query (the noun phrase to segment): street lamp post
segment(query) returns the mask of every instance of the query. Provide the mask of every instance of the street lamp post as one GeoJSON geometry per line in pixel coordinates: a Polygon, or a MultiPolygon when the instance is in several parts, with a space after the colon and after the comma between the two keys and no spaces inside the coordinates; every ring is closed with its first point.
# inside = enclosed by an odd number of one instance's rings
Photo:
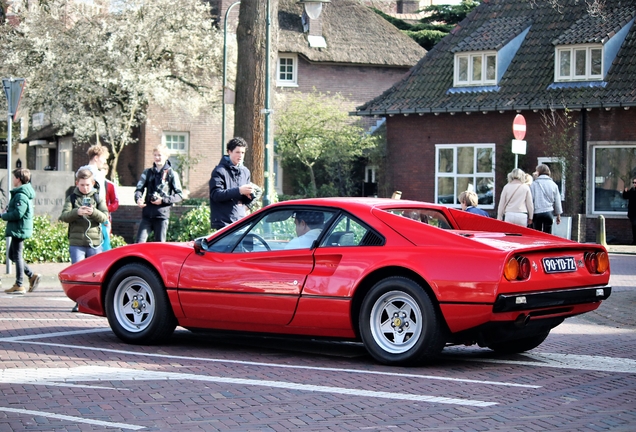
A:
{"type": "Polygon", "coordinates": [[[231,11],[233,7],[240,4],[240,0],[230,5],[226,11],[225,15],[224,24],[223,54],[223,84],[222,107],[222,130],[221,137],[222,135],[221,151],[222,155],[220,156],[225,156],[226,127],[226,104],[225,100],[227,83],[227,28],[228,18],[231,11]]]}
{"type": "MultiPolygon", "coordinates": [[[[264,207],[270,204],[270,188],[271,176],[269,170],[269,166],[270,150],[272,150],[270,143],[270,119],[272,112],[270,98],[270,87],[271,67],[270,63],[271,23],[271,19],[270,0],[267,0],[266,23],[266,50],[265,71],[266,75],[265,84],[265,101],[263,113],[265,114],[264,136],[264,182],[263,205],[264,207]]],[[[298,4],[304,4],[304,10],[311,19],[318,19],[321,13],[323,3],[329,3],[331,0],[299,0],[298,4]]]]}

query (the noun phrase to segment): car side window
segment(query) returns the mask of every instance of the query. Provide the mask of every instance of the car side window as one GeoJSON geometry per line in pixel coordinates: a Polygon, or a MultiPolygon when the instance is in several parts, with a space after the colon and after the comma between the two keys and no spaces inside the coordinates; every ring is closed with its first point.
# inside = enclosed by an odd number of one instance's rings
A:
{"type": "Polygon", "coordinates": [[[308,208],[300,207],[296,209],[276,209],[269,212],[245,232],[240,240],[234,247],[233,253],[259,252],[274,251],[288,249],[309,249],[315,240],[321,236],[323,228],[329,226],[337,211],[317,208],[308,208]]]}
{"type": "Polygon", "coordinates": [[[206,250],[211,252],[228,253],[232,252],[235,246],[249,228],[249,225],[229,233],[226,235],[215,241],[211,244],[207,245],[206,250]]]}
{"type": "Polygon", "coordinates": [[[334,226],[324,238],[320,246],[325,247],[360,246],[375,245],[381,245],[384,241],[379,235],[369,228],[346,214],[342,214],[339,218],[334,226]]]}

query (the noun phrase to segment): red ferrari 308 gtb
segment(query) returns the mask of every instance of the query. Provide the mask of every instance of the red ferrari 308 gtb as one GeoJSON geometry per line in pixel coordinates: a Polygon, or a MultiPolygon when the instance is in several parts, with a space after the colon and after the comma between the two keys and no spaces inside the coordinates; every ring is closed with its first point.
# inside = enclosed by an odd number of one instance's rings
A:
{"type": "Polygon", "coordinates": [[[190,329],[215,329],[361,340],[370,354],[382,364],[419,364],[438,355],[446,344],[477,344],[499,352],[520,352],[536,348],[563,319],[594,310],[610,295],[608,254],[601,245],[579,243],[515,225],[439,205],[413,201],[382,199],[327,198],[281,202],[267,207],[209,236],[185,243],[150,243],[130,245],[102,253],[68,267],[58,275],[67,295],[78,304],[81,312],[107,317],[113,332],[125,343],[155,344],[171,336],[177,325],[190,329]]]}

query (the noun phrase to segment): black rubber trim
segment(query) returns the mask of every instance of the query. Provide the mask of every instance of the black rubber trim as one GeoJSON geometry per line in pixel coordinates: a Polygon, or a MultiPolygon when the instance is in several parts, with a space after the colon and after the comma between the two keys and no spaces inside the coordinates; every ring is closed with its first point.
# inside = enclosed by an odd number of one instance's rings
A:
{"type": "Polygon", "coordinates": [[[493,312],[497,313],[514,311],[529,310],[553,307],[573,305],[587,303],[592,303],[607,299],[611,293],[610,285],[584,288],[532,293],[504,294],[499,295],[493,306],[493,312]],[[517,303],[517,299],[525,296],[525,302],[517,303]],[[603,289],[603,296],[597,295],[599,289],[603,289]]]}

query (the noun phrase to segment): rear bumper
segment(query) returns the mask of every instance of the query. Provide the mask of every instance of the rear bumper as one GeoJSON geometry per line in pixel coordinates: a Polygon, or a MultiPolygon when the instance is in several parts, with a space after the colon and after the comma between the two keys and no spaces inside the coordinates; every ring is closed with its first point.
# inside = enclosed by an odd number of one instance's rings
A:
{"type": "Polygon", "coordinates": [[[497,313],[521,311],[529,311],[547,308],[568,306],[588,303],[592,303],[607,299],[611,294],[611,286],[599,286],[592,287],[553,291],[540,292],[521,294],[500,294],[497,298],[493,306],[493,312],[497,313]]]}

